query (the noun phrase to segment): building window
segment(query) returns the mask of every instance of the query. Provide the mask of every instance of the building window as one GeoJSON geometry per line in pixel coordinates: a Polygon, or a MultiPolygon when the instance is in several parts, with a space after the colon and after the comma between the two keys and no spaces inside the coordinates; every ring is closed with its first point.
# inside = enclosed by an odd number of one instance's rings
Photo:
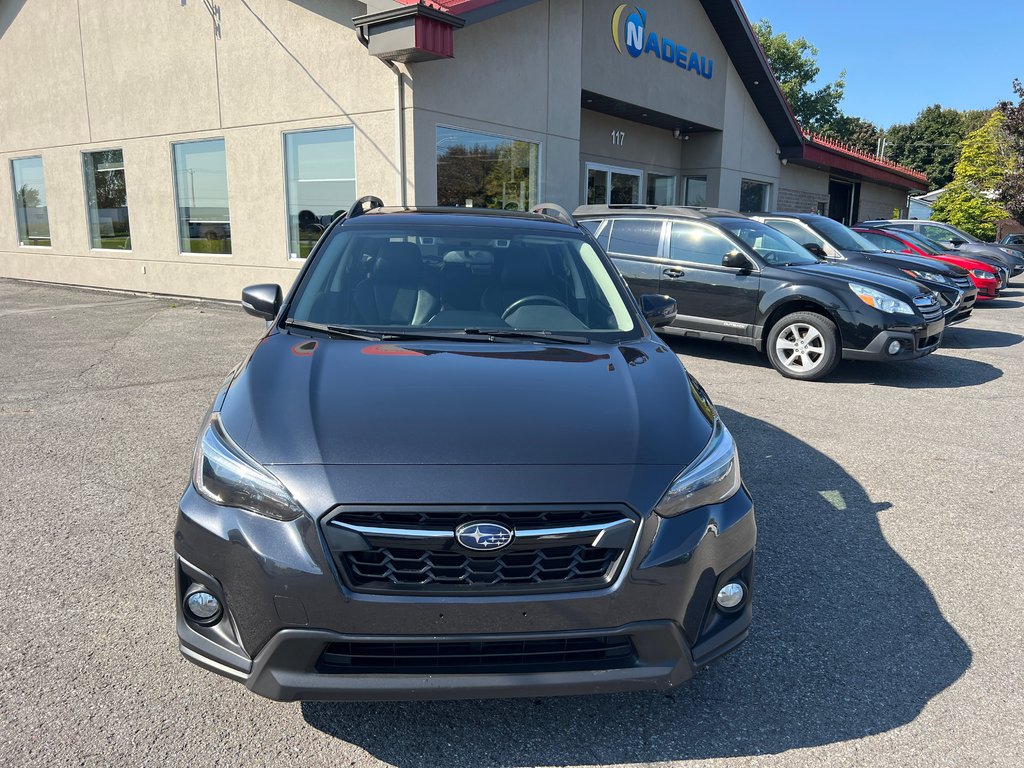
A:
{"type": "Polygon", "coordinates": [[[437,205],[515,210],[531,210],[538,202],[540,145],[536,143],[437,125],[436,132],[437,205]]]}
{"type": "Polygon", "coordinates": [[[180,249],[181,253],[231,254],[231,239],[225,156],[225,144],[223,139],[173,144],[173,157],[180,249]]]}
{"type": "Polygon", "coordinates": [[[42,157],[29,157],[11,161],[15,208],[19,246],[42,246],[47,247],[51,245],[42,157]]]}
{"type": "Polygon", "coordinates": [[[685,206],[703,207],[707,205],[707,177],[703,176],[694,176],[685,178],[684,201],[685,206]]]}
{"type": "Polygon", "coordinates": [[[352,205],[356,198],[356,181],[354,147],[354,130],[350,127],[285,134],[287,201],[287,218],[289,237],[289,251],[291,258],[306,258],[328,224],[352,205]]]}
{"type": "Polygon", "coordinates": [[[93,249],[111,249],[130,250],[131,246],[126,184],[122,149],[113,149],[83,154],[83,166],[91,244],[93,249]]]}
{"type": "Polygon", "coordinates": [[[761,212],[769,210],[769,198],[771,185],[767,183],[744,179],[741,181],[740,202],[740,212],[761,212]]]}
{"type": "Polygon", "coordinates": [[[652,173],[647,173],[647,204],[652,205],[674,205],[676,193],[676,177],[663,175],[652,173]]]}

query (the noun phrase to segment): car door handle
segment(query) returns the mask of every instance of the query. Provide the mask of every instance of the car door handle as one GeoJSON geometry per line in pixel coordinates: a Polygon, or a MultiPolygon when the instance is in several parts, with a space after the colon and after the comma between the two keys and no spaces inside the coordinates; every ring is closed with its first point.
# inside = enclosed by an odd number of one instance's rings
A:
{"type": "Polygon", "coordinates": [[[671,279],[677,279],[682,277],[686,274],[682,269],[676,268],[667,268],[663,271],[663,275],[671,279]]]}

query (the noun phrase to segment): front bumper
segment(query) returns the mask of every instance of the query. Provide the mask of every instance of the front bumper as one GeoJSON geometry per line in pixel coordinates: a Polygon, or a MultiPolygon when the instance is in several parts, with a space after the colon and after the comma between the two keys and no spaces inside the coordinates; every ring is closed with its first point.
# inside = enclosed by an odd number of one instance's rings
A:
{"type": "Polygon", "coordinates": [[[339,580],[312,517],[284,523],[208,503],[190,488],[181,499],[176,536],[178,583],[178,632],[181,654],[197,665],[242,683],[255,692],[275,700],[355,700],[434,699],[560,695],[671,688],[689,679],[697,669],[738,646],[747,636],[751,621],[750,599],[756,529],[752,502],[744,487],[729,500],[666,520],[651,514],[644,517],[628,559],[614,584],[591,591],[468,597],[364,594],[352,591],[339,580]],[[505,669],[462,670],[439,664],[429,670],[378,667],[345,674],[325,665],[329,649],[345,643],[354,648],[394,649],[437,648],[539,643],[571,646],[595,638],[627,638],[634,652],[611,666],[548,665],[541,668],[512,665],[505,669]],[[210,588],[225,604],[225,617],[213,627],[198,626],[183,615],[180,602],[185,590],[196,581],[210,588]],[[727,579],[744,579],[749,595],[738,611],[726,614],[714,607],[714,596],[727,579]]]}
{"type": "Polygon", "coordinates": [[[842,349],[842,359],[880,361],[902,361],[916,359],[932,353],[940,347],[946,321],[940,319],[930,324],[911,328],[895,328],[882,331],[863,349],[842,349]],[[900,343],[900,350],[895,354],[890,354],[889,347],[893,341],[900,343]]]}

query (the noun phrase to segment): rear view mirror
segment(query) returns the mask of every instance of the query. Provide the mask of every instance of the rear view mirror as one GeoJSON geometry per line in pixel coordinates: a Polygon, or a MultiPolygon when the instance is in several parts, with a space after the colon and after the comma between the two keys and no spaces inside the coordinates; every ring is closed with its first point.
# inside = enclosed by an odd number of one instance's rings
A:
{"type": "Polygon", "coordinates": [[[735,250],[724,255],[722,261],[724,267],[736,269],[749,269],[751,265],[748,258],[741,251],[735,250]]]}
{"type": "Polygon", "coordinates": [[[677,301],[668,296],[655,294],[645,294],[640,297],[640,304],[644,317],[653,328],[663,327],[673,322],[677,315],[677,301]]]}
{"type": "Polygon", "coordinates": [[[242,307],[249,314],[269,321],[276,317],[281,306],[282,300],[281,288],[275,284],[257,284],[243,289],[242,296],[242,307]]]}
{"type": "Polygon", "coordinates": [[[806,243],[803,247],[814,255],[823,258],[827,258],[827,254],[825,250],[819,244],[815,243],[806,243]]]}

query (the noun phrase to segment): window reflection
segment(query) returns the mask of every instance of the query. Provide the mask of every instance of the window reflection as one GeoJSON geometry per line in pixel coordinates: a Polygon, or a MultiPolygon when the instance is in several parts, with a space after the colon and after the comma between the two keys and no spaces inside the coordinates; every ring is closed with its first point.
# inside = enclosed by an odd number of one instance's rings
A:
{"type": "Polygon", "coordinates": [[[126,183],[122,149],[112,149],[95,152],[85,153],[83,157],[83,167],[90,233],[91,247],[97,249],[110,249],[131,250],[131,245],[126,183]]]}
{"type": "Polygon", "coordinates": [[[180,248],[182,253],[231,254],[231,237],[224,139],[174,144],[174,162],[180,248]]]}
{"type": "Polygon", "coordinates": [[[285,143],[287,191],[287,211],[289,238],[289,250],[291,258],[306,258],[329,223],[352,205],[356,198],[356,183],[353,128],[346,127],[286,134],[285,143]]]}
{"type": "Polygon", "coordinates": [[[47,247],[51,245],[42,157],[30,157],[11,161],[15,208],[19,244],[23,246],[43,246],[47,247]]]}
{"type": "Polygon", "coordinates": [[[437,192],[438,205],[516,210],[529,210],[536,205],[539,179],[539,144],[460,129],[438,126],[436,133],[437,192]]]}

